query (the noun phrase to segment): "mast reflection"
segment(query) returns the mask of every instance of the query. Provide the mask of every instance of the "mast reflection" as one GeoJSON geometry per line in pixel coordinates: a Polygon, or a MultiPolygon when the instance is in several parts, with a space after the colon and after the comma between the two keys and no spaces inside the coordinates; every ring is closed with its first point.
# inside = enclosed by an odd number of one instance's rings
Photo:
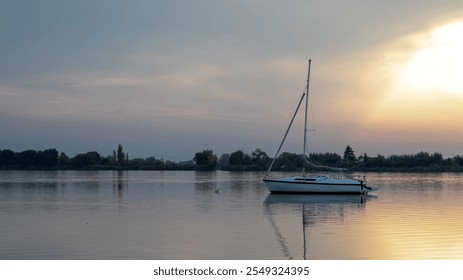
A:
{"type": "MultiPolygon", "coordinates": [[[[264,202],[264,211],[268,218],[273,230],[275,236],[285,257],[289,259],[308,259],[308,245],[307,230],[310,225],[314,225],[319,222],[343,220],[345,216],[345,212],[350,209],[355,209],[363,211],[368,201],[377,197],[365,194],[309,194],[305,195],[301,194],[269,194],[264,202]],[[298,257],[294,255],[294,251],[288,243],[295,243],[294,237],[289,236],[285,236],[284,231],[288,232],[288,228],[282,228],[277,221],[277,216],[290,215],[290,219],[297,220],[292,224],[294,229],[301,231],[302,237],[301,241],[302,243],[302,256],[298,257]],[[296,221],[300,225],[295,225],[296,221]]],[[[295,232],[290,231],[291,234],[295,232]]]]}

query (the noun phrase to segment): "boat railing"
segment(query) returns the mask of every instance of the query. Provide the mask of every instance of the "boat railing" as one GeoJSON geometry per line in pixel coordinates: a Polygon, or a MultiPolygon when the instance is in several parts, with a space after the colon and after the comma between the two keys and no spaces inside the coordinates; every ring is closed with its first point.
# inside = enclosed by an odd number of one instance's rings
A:
{"type": "Polygon", "coordinates": [[[365,176],[357,175],[352,175],[345,172],[341,172],[335,177],[338,179],[351,179],[360,181],[364,181],[365,183],[366,179],[365,176]]]}

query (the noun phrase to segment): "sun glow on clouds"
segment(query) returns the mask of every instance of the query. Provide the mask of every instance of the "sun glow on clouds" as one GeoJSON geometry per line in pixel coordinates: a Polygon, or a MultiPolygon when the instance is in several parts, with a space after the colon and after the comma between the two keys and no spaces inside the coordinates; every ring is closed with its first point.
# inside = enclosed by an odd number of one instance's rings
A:
{"type": "Polygon", "coordinates": [[[457,152],[461,147],[457,139],[463,138],[463,128],[460,121],[463,117],[463,113],[461,109],[463,102],[463,80],[461,76],[463,69],[463,21],[454,21],[437,27],[426,32],[409,35],[392,42],[382,49],[386,55],[385,67],[383,72],[387,72],[388,78],[383,85],[379,84],[374,88],[379,93],[375,102],[370,104],[365,112],[362,130],[369,134],[364,136],[370,141],[391,146],[400,145],[406,150],[427,150],[443,152],[447,149],[451,152],[457,152]],[[441,146],[436,148],[436,142],[441,146]]]}
{"type": "Polygon", "coordinates": [[[463,70],[463,54],[461,50],[463,47],[463,21],[457,21],[451,23],[445,24],[425,32],[410,35],[399,39],[395,42],[387,47],[393,50],[384,51],[393,60],[388,66],[392,82],[387,94],[386,98],[399,98],[403,101],[409,99],[415,101],[440,100],[444,97],[452,96],[458,98],[463,97],[463,79],[461,79],[461,74],[463,70]]]}
{"type": "Polygon", "coordinates": [[[400,87],[407,89],[430,93],[440,91],[459,94],[463,95],[463,81],[461,74],[463,71],[463,22],[459,21],[439,27],[433,30],[430,37],[420,42],[421,49],[415,53],[407,64],[400,83],[400,87]]]}

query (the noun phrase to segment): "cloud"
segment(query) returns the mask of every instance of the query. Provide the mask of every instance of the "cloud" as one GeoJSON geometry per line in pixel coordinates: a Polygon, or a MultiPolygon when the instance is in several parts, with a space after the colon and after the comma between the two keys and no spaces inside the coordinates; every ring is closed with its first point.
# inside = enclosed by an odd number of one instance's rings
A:
{"type": "MultiPolygon", "coordinates": [[[[39,127],[47,123],[56,124],[48,127],[51,139],[57,133],[64,133],[68,123],[77,123],[74,129],[85,130],[86,125],[102,142],[123,136],[125,140],[141,150],[150,148],[148,139],[141,145],[135,145],[141,138],[158,139],[166,150],[170,141],[195,149],[203,143],[219,146],[224,150],[238,146],[266,145],[271,149],[279,140],[305,86],[308,59],[313,58],[312,99],[316,104],[310,111],[319,130],[320,144],[329,152],[332,140],[344,133],[346,141],[357,140],[369,114],[390,90],[393,78],[390,72],[399,56],[397,52],[387,51],[387,47],[397,47],[393,39],[426,27],[440,15],[460,5],[458,1],[446,1],[438,5],[423,1],[395,2],[289,1],[191,1],[133,1],[78,1],[70,3],[32,2],[10,2],[0,13],[0,33],[7,39],[0,42],[0,115],[12,121],[21,119],[33,136],[34,124],[39,127]],[[337,121],[337,128],[330,123],[333,118],[337,121]],[[112,127],[105,133],[98,133],[106,127],[112,127]]],[[[97,141],[95,137],[80,135],[76,141],[97,141]]]]}

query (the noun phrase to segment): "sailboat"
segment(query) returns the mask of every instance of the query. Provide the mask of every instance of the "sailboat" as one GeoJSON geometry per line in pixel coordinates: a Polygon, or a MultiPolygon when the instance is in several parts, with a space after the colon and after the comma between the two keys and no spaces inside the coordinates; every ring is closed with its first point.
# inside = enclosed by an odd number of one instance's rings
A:
{"type": "Polygon", "coordinates": [[[360,179],[346,177],[334,178],[328,175],[307,175],[305,171],[305,166],[309,164],[314,167],[318,167],[318,166],[308,161],[308,157],[306,156],[307,142],[307,121],[308,101],[310,76],[311,60],[309,60],[306,90],[302,95],[296,110],[287,129],[282,141],[274,158],[263,180],[268,190],[272,193],[331,193],[336,194],[343,193],[358,194],[367,193],[375,190],[375,189],[367,185],[365,181],[360,179]],[[273,178],[270,176],[270,172],[295,118],[302,102],[305,98],[304,138],[303,143],[303,169],[301,175],[281,178],[273,178]]]}

